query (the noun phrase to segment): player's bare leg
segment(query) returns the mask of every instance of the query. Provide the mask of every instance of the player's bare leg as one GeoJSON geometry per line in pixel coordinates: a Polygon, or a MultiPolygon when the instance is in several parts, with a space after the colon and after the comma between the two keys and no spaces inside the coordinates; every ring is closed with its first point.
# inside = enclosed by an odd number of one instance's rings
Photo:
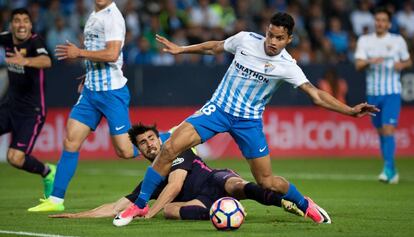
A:
{"type": "Polygon", "coordinates": [[[67,123],[66,130],[66,136],[65,136],[63,145],[65,150],[71,152],[77,152],[80,150],[81,146],[88,136],[90,134],[91,130],[88,126],[74,119],[69,118],[67,123]]]}
{"type": "Polygon", "coordinates": [[[134,158],[135,157],[133,144],[131,142],[127,133],[123,133],[125,134],[115,135],[111,137],[112,143],[118,156],[118,157],[126,159],[134,158]]]}
{"type": "Polygon", "coordinates": [[[247,159],[250,166],[251,171],[257,183],[263,188],[269,189],[275,192],[283,194],[287,193],[289,186],[289,182],[284,178],[280,176],[274,176],[272,172],[271,160],[269,155],[253,159],[247,159]]]}
{"type": "Polygon", "coordinates": [[[186,122],[182,122],[176,129],[172,134],[170,138],[163,144],[160,154],[157,156],[152,165],[153,169],[159,173],[160,175],[165,176],[169,173],[171,166],[173,160],[182,152],[186,150],[201,143],[201,139],[197,132],[191,124],[186,122]]]}

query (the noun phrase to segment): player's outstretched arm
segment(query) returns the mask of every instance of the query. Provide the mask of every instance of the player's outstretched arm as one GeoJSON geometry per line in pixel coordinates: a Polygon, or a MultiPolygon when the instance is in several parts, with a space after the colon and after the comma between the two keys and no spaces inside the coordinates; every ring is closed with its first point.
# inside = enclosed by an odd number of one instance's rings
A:
{"type": "Polygon", "coordinates": [[[160,43],[164,45],[163,52],[166,52],[174,55],[179,54],[189,53],[200,54],[206,54],[213,55],[222,53],[224,50],[224,41],[208,41],[198,44],[191,45],[187,46],[179,46],[166,39],[166,38],[159,35],[156,35],[156,40],[160,43]]]}
{"type": "Polygon", "coordinates": [[[95,62],[116,62],[119,56],[121,50],[122,42],[120,41],[107,41],[105,49],[102,50],[92,51],[78,48],[77,46],[68,41],[63,45],[57,45],[55,49],[56,56],[58,60],[72,59],[79,58],[83,58],[95,62]]]}
{"type": "Polygon", "coordinates": [[[334,111],[347,115],[355,117],[362,117],[368,115],[374,115],[374,113],[379,112],[379,109],[372,105],[365,103],[361,103],[353,107],[347,106],[349,105],[344,104],[336,99],[328,93],[317,88],[312,85],[312,84],[308,82],[301,85],[300,87],[305,93],[309,95],[314,103],[315,104],[321,107],[334,111]]]}
{"type": "Polygon", "coordinates": [[[172,202],[177,196],[180,192],[181,190],[188,172],[186,170],[182,169],[177,169],[170,173],[168,180],[168,183],[162,191],[157,199],[151,207],[148,213],[145,217],[146,218],[151,218],[164,208],[165,205],[172,202]]]}
{"type": "Polygon", "coordinates": [[[131,203],[127,198],[123,197],[122,198],[117,201],[118,202],[104,204],[96,208],[89,210],[81,212],[75,213],[65,213],[50,215],[47,217],[54,218],[95,218],[112,217],[116,216],[116,214],[128,207],[131,203]]]}
{"type": "Polygon", "coordinates": [[[46,55],[41,55],[33,57],[25,57],[18,51],[16,47],[14,47],[14,53],[8,52],[6,54],[6,63],[29,67],[38,68],[48,68],[52,65],[50,57],[46,55]]]}

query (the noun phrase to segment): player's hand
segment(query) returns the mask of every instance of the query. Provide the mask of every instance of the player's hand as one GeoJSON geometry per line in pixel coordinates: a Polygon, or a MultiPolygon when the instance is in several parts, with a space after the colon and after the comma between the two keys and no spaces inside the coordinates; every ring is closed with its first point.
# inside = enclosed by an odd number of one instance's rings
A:
{"type": "Polygon", "coordinates": [[[394,65],[394,69],[397,71],[402,71],[404,69],[405,65],[404,63],[400,62],[396,62],[394,65]]]}
{"type": "Polygon", "coordinates": [[[356,117],[362,117],[368,115],[375,116],[375,113],[379,112],[380,110],[373,105],[371,105],[365,102],[366,103],[361,103],[357,105],[352,108],[351,116],[356,117]]]}
{"type": "Polygon", "coordinates": [[[166,39],[166,38],[161,36],[157,34],[156,35],[156,39],[157,41],[165,46],[162,50],[164,52],[166,52],[174,55],[179,54],[182,52],[182,48],[179,46],[166,39]]]}
{"type": "Polygon", "coordinates": [[[55,54],[58,60],[71,59],[78,58],[80,55],[80,50],[77,46],[72,43],[68,41],[67,40],[65,45],[57,45],[55,49],[55,54]]]}
{"type": "Polygon", "coordinates": [[[383,62],[384,62],[384,58],[382,57],[375,57],[377,58],[372,58],[367,61],[371,64],[379,64],[383,62]]]}
{"type": "Polygon", "coordinates": [[[6,60],[5,58],[6,63],[11,64],[22,66],[26,66],[29,62],[27,58],[26,58],[18,51],[16,47],[14,47],[14,53],[8,52],[6,54],[6,60]]]}

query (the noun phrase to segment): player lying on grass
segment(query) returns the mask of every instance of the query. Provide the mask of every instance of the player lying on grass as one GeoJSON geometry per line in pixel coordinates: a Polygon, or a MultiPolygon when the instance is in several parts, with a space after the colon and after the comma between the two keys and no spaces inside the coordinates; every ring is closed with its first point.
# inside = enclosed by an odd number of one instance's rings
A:
{"type": "MultiPolygon", "coordinates": [[[[247,182],[234,172],[228,169],[222,170],[210,169],[190,148],[178,156],[174,162],[172,170],[167,181],[160,184],[150,199],[157,199],[149,211],[145,218],[151,218],[164,208],[165,218],[178,219],[204,220],[209,218],[209,209],[213,202],[218,199],[225,196],[231,196],[240,199],[252,199],[262,204],[267,205],[283,206],[285,210],[301,215],[303,214],[295,205],[287,201],[281,199],[280,196],[270,190],[263,189],[256,184],[247,182]]],[[[132,127],[129,131],[130,138],[134,145],[137,146],[143,156],[151,163],[161,150],[162,140],[169,138],[163,135],[161,139],[155,126],[147,126],[140,124],[132,127]]],[[[49,217],[60,218],[88,218],[113,217],[121,211],[125,209],[135,201],[141,189],[141,182],[131,194],[121,198],[116,202],[104,204],[94,209],[77,213],[68,213],[53,215],[49,217]]],[[[117,225],[123,225],[115,219],[114,222],[117,225]]]]}

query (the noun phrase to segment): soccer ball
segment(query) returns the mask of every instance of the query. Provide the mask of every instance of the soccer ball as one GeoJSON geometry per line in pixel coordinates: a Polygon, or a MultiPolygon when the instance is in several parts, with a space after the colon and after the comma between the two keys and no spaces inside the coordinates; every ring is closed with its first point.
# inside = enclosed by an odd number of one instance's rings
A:
{"type": "Polygon", "coordinates": [[[243,207],[240,202],[235,199],[231,197],[223,197],[223,198],[216,200],[213,204],[210,209],[210,218],[212,223],[217,230],[235,230],[239,228],[242,224],[246,215],[246,213],[243,207]]]}

